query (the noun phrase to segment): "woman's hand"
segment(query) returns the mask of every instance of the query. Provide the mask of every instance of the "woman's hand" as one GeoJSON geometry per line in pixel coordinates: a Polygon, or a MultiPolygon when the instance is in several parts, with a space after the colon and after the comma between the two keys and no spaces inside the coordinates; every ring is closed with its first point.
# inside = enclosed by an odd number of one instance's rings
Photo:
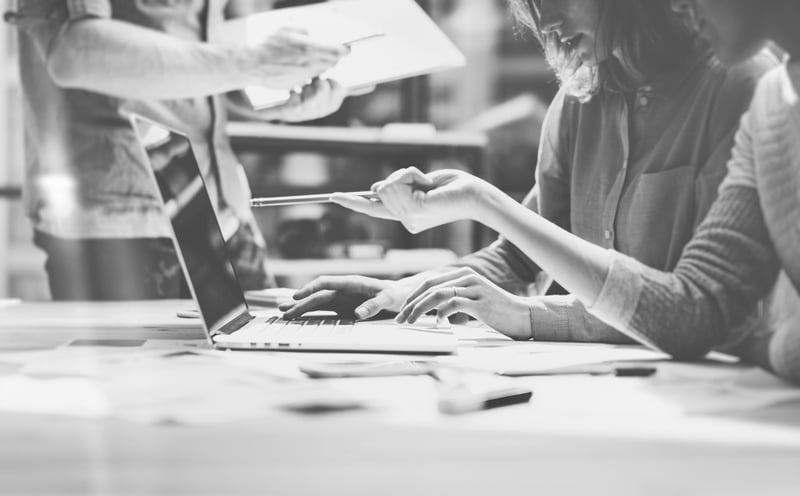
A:
{"type": "Polygon", "coordinates": [[[348,46],[341,44],[333,44],[311,38],[305,30],[287,26],[270,35],[260,45],[242,51],[244,71],[248,80],[245,84],[264,86],[275,89],[291,89],[307,85],[309,81],[333,67],[351,51],[348,46]]]}
{"type": "Polygon", "coordinates": [[[509,293],[469,268],[462,268],[428,279],[410,294],[395,320],[399,323],[413,323],[428,312],[435,309],[440,319],[458,313],[464,313],[476,318],[496,330],[514,339],[522,340],[531,338],[530,308],[526,299],[509,293]]]}
{"type": "Polygon", "coordinates": [[[330,200],[345,207],[374,217],[399,220],[411,234],[462,219],[481,220],[482,203],[476,200],[490,196],[495,188],[488,183],[463,171],[453,170],[440,170],[425,175],[415,167],[397,170],[386,179],[373,185],[371,189],[379,195],[380,202],[350,196],[340,193],[333,194],[330,200]]]}
{"type": "Polygon", "coordinates": [[[263,111],[275,116],[270,118],[288,122],[301,122],[326,117],[339,109],[347,95],[345,89],[335,80],[319,78],[314,78],[310,83],[296,90],[291,91],[289,100],[282,105],[263,111]]]}
{"type": "Polygon", "coordinates": [[[360,276],[324,276],[315,279],[296,292],[293,296],[294,302],[286,303],[279,306],[286,319],[292,319],[298,317],[307,312],[317,310],[327,310],[334,311],[342,315],[353,315],[360,320],[371,318],[376,315],[382,310],[398,311],[407,294],[414,288],[403,280],[397,281],[390,281],[360,276]]]}

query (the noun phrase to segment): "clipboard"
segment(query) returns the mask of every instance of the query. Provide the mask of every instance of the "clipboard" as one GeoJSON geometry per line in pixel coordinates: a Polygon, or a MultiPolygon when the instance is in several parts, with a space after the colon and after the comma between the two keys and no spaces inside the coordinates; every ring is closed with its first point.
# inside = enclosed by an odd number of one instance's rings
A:
{"type": "MultiPolygon", "coordinates": [[[[275,9],[228,21],[223,25],[218,34],[220,41],[236,44],[256,45],[280,28],[290,26],[301,28],[314,38],[333,43],[349,45],[352,51],[321,76],[337,80],[350,93],[382,83],[464,66],[466,58],[414,0],[336,0],[294,7],[275,9]]],[[[290,97],[289,91],[251,85],[244,90],[253,108],[260,110],[285,103],[290,97]]]]}

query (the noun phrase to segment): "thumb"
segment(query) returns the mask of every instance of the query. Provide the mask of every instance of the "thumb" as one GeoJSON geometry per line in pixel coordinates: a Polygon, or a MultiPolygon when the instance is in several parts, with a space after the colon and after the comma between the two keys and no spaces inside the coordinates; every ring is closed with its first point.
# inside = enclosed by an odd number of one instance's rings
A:
{"type": "Polygon", "coordinates": [[[426,174],[422,172],[416,167],[411,167],[405,168],[399,178],[399,181],[410,185],[419,187],[423,189],[428,189],[434,186],[434,181],[426,174]]]}
{"type": "Polygon", "coordinates": [[[374,217],[395,220],[397,218],[391,214],[381,202],[342,193],[333,193],[330,198],[332,202],[354,211],[374,217]]]}
{"type": "Polygon", "coordinates": [[[374,297],[364,302],[355,309],[355,314],[358,320],[364,320],[373,317],[388,306],[391,302],[391,298],[386,290],[380,292],[374,297]]]}

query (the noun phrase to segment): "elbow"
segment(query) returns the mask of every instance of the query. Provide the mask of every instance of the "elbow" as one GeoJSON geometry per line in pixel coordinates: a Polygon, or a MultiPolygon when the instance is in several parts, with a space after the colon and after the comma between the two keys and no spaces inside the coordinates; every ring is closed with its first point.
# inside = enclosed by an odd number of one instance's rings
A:
{"type": "Polygon", "coordinates": [[[769,345],[769,364],[775,374],[783,378],[796,384],[800,384],[800,333],[795,328],[778,330],[773,336],[769,345]]]}
{"type": "Polygon", "coordinates": [[[64,88],[71,88],[79,86],[80,74],[79,60],[74,51],[64,45],[60,44],[60,46],[55,47],[49,55],[47,61],[46,67],[48,74],[55,85],[64,88]]]}
{"type": "Polygon", "coordinates": [[[86,77],[87,65],[86,57],[91,46],[84,42],[83,26],[79,23],[67,26],[52,46],[47,56],[46,69],[50,78],[58,87],[71,88],[81,87],[83,79],[86,77]]]}
{"type": "Polygon", "coordinates": [[[673,359],[679,361],[697,361],[702,359],[710,352],[712,348],[710,345],[703,343],[693,343],[688,345],[684,344],[668,346],[663,347],[662,350],[669,355],[673,359]]]}
{"type": "Polygon", "coordinates": [[[780,377],[795,384],[796,385],[800,385],[800,363],[795,363],[794,367],[782,368],[775,368],[775,373],[780,377]]]}
{"type": "Polygon", "coordinates": [[[649,346],[668,355],[673,359],[679,361],[697,361],[703,359],[712,349],[712,345],[710,341],[699,336],[693,337],[683,335],[678,339],[648,340],[649,346]]]}

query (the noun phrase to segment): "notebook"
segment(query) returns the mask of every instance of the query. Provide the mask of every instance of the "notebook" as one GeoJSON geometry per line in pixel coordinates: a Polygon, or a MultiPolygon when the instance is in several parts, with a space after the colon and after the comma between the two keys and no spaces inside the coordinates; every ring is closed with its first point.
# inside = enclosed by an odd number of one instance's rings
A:
{"type": "Polygon", "coordinates": [[[420,326],[403,326],[384,321],[364,322],[335,318],[303,318],[287,321],[276,315],[254,316],[249,310],[234,267],[226,252],[224,237],[189,139],[180,132],[139,116],[132,116],[132,122],[150,164],[151,176],[163,202],[164,211],[170,222],[175,247],[209,342],[221,349],[239,349],[416,353],[453,353],[458,342],[451,330],[437,328],[434,321],[420,326]]]}

